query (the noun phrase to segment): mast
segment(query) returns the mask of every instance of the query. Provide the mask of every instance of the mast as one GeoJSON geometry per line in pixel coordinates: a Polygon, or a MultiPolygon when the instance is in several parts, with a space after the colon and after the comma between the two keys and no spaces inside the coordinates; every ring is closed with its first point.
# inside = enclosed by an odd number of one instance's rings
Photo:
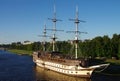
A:
{"type": "Polygon", "coordinates": [[[54,13],[53,18],[49,18],[47,19],[52,20],[53,24],[53,28],[51,29],[46,29],[48,30],[52,30],[53,31],[53,35],[51,39],[52,39],[52,45],[53,43],[52,47],[53,46],[52,50],[55,51],[56,51],[55,48],[56,39],[57,39],[56,35],[56,31],[64,31],[62,30],[57,30],[56,27],[56,22],[59,21],[63,21],[61,20],[56,18],[56,13],[55,4],[54,7],[54,13]]]}
{"type": "Polygon", "coordinates": [[[78,56],[78,26],[79,22],[78,17],[78,7],[76,7],[76,19],[75,23],[76,25],[75,38],[75,56],[76,60],[78,58],[77,54],[78,56]]]}
{"type": "Polygon", "coordinates": [[[46,36],[47,38],[46,33],[46,23],[44,26],[44,33],[43,31],[44,35],[43,38],[44,36],[43,40],[44,39],[43,43],[44,47],[43,50],[46,51],[46,36]]]}
{"type": "Polygon", "coordinates": [[[46,33],[46,25],[45,23],[44,28],[43,35],[38,35],[39,37],[43,37],[43,51],[46,51],[46,37],[50,37],[51,36],[47,36],[46,33]]]}
{"type": "Polygon", "coordinates": [[[78,37],[79,39],[79,34],[83,33],[87,33],[85,32],[80,32],[78,28],[78,24],[81,22],[85,22],[86,21],[79,20],[78,17],[78,6],[76,6],[76,18],[74,19],[69,19],[70,21],[74,21],[75,25],[76,25],[75,30],[76,31],[67,31],[70,32],[75,33],[75,40],[74,38],[75,46],[75,57],[77,60],[78,56],[78,44],[79,40],[78,37]]]}

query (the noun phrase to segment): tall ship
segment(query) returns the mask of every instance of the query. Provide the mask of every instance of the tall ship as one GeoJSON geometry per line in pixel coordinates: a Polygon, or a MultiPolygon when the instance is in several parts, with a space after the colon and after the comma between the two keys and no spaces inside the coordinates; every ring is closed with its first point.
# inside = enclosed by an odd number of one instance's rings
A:
{"type": "MultiPolygon", "coordinates": [[[[78,48],[79,38],[78,40],[79,36],[78,37],[79,33],[87,33],[85,32],[80,32],[78,29],[78,25],[80,22],[84,22],[86,21],[79,20],[78,17],[78,8],[76,8],[76,18],[74,19],[69,19],[73,21],[74,21],[75,25],[76,23],[76,27],[75,31],[67,31],[70,32],[75,33],[75,38],[73,42],[74,42],[75,48],[75,53],[74,55],[75,57],[68,56],[68,53],[67,55],[63,54],[60,52],[55,50],[56,38],[57,40],[56,33],[58,31],[63,31],[61,30],[57,30],[56,27],[56,22],[58,21],[62,21],[58,19],[56,19],[56,15],[55,8],[54,6],[54,16],[51,20],[51,18],[49,18],[54,24],[53,28],[51,29],[47,29],[45,26],[44,31],[44,36],[43,34],[44,40],[44,44],[43,42],[44,49],[39,51],[33,52],[33,60],[36,65],[40,67],[60,73],[67,75],[81,77],[86,77],[90,78],[95,69],[101,68],[105,69],[105,68],[110,65],[108,64],[103,64],[93,65],[89,66],[89,60],[86,58],[78,58],[78,48]],[[46,51],[46,45],[45,38],[47,37],[46,32],[46,30],[52,30],[53,32],[53,36],[51,37],[52,41],[52,51],[46,51]]],[[[69,49],[68,51],[70,51],[69,49]]]]}

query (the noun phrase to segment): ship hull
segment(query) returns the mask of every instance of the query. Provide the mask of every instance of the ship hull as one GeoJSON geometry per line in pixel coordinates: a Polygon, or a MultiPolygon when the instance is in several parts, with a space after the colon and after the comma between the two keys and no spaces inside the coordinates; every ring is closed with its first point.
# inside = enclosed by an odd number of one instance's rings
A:
{"type": "MultiPolygon", "coordinates": [[[[92,73],[94,70],[94,68],[88,68],[77,69],[76,66],[70,66],[64,65],[57,63],[45,61],[38,59],[35,61],[34,61],[36,64],[38,66],[45,69],[57,72],[63,74],[71,76],[82,77],[90,78],[92,74],[92,73]],[[73,67],[73,68],[72,69],[72,67],[73,67]]],[[[79,66],[77,67],[79,68],[79,66]]]]}

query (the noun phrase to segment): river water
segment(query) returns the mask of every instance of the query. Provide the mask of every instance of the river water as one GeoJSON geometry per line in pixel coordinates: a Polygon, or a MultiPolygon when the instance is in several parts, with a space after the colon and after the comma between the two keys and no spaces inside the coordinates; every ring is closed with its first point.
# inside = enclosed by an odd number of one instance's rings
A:
{"type": "Polygon", "coordinates": [[[46,70],[37,66],[36,67],[32,60],[32,57],[28,56],[22,56],[15,54],[10,53],[6,51],[0,51],[0,81],[120,81],[120,76],[113,76],[109,75],[97,74],[93,73],[93,77],[92,75],[91,79],[84,78],[72,77],[65,75],[61,74],[51,71],[46,70]]]}

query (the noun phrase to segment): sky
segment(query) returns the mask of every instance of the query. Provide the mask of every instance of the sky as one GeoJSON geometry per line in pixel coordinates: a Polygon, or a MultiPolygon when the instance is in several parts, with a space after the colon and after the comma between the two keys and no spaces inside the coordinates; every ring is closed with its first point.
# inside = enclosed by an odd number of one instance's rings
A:
{"type": "MultiPolygon", "coordinates": [[[[0,0],[0,44],[8,44],[14,42],[22,42],[27,40],[35,42],[36,41],[42,41],[43,39],[42,37],[38,37],[38,35],[42,35],[43,33],[44,26],[46,23],[46,27],[50,29],[51,27],[52,29],[53,25],[52,21],[48,20],[48,18],[53,18],[54,8],[54,3],[56,7],[56,15],[57,19],[61,19],[63,21],[59,21],[58,20],[56,29],[64,30],[64,32],[57,32],[57,35],[58,39],[56,39],[62,41],[65,40],[73,40],[74,38],[74,34],[66,33],[66,31],[71,31],[75,30],[75,25],[73,21],[69,21],[70,18],[74,19],[75,18],[76,10],[76,4],[78,7],[79,15],[79,19],[82,20],[87,21],[84,23],[79,23],[79,30],[83,32],[87,32],[89,34],[80,34],[79,38],[82,40],[87,39],[91,39],[97,36],[102,36],[107,35],[111,38],[113,34],[120,34],[120,0],[0,0]]],[[[49,35],[53,35],[51,31],[47,31],[48,36],[49,35]]],[[[49,41],[49,38],[46,39],[49,41]]]]}

